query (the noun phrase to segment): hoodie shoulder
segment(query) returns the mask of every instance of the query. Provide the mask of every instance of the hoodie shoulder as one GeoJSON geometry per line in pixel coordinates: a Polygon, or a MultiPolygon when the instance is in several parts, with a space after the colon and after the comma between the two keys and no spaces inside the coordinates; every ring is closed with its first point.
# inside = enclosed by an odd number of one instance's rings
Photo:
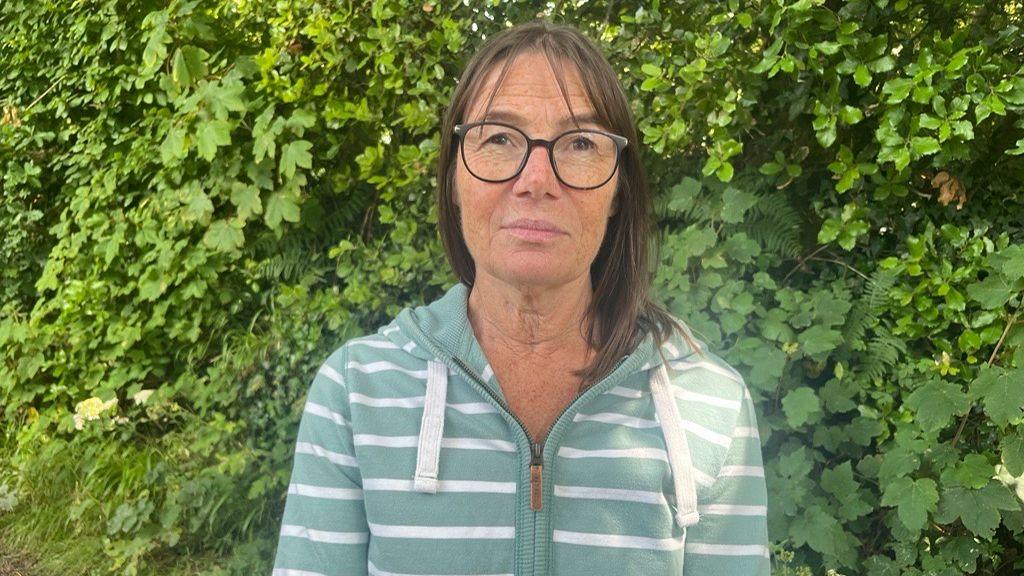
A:
{"type": "Polygon", "coordinates": [[[681,322],[688,332],[689,339],[696,343],[698,350],[694,348],[678,330],[674,330],[670,339],[662,345],[662,352],[668,362],[667,367],[672,385],[693,394],[697,394],[721,399],[724,405],[734,406],[738,409],[743,399],[749,395],[744,378],[741,373],[715,352],[702,340],[693,334],[687,325],[681,322]]]}

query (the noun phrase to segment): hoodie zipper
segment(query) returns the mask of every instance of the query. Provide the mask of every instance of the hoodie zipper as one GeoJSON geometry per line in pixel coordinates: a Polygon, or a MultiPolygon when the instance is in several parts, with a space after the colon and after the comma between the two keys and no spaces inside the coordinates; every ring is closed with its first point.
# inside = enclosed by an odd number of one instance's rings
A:
{"type": "Polygon", "coordinates": [[[508,405],[491,390],[475,372],[467,366],[459,358],[452,356],[452,360],[468,375],[479,384],[488,395],[499,405],[519,424],[529,442],[531,450],[531,509],[536,511],[541,509],[541,478],[543,442],[537,443],[530,435],[521,419],[512,411],[508,405]]]}
{"type": "MultiPolygon", "coordinates": [[[[531,482],[530,501],[532,510],[536,512],[542,509],[543,502],[542,498],[543,478],[543,449],[545,442],[534,442],[521,419],[514,413],[504,401],[495,395],[476,373],[468,367],[458,358],[452,357],[453,361],[466,373],[480,384],[484,391],[489,395],[512,416],[515,421],[519,424],[529,441],[531,450],[530,478],[531,482]]],[[[549,434],[559,420],[590,388],[589,387],[581,392],[578,392],[553,421],[551,426],[547,432],[549,434]]],[[[624,355],[608,374],[612,373],[627,359],[624,355]]]]}
{"type": "MultiPolygon", "coordinates": [[[[468,377],[474,381],[500,406],[517,422],[528,440],[531,450],[531,466],[530,470],[531,486],[531,509],[534,513],[534,523],[533,546],[537,547],[537,539],[536,515],[542,508],[543,480],[542,476],[543,462],[543,449],[545,442],[536,443],[530,435],[525,425],[503,400],[497,396],[477,374],[458,358],[453,356],[448,356],[468,377]]],[[[604,377],[602,380],[583,391],[576,394],[555,419],[547,433],[551,432],[564,415],[576,402],[592,388],[604,381],[604,377]]],[[[607,378],[613,373],[627,360],[628,356],[623,356],[605,378],[607,378]]],[[[537,571],[536,556],[533,560],[533,572],[537,571]]],[[[544,566],[548,565],[550,559],[545,557],[544,566]]],[[[435,356],[441,357],[435,350],[435,356]]]]}

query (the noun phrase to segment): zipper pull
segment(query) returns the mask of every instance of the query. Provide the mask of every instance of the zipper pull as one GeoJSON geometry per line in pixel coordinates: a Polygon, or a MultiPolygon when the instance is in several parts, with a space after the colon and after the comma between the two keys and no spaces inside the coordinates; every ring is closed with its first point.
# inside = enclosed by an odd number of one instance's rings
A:
{"type": "Polygon", "coordinates": [[[541,510],[542,506],[542,444],[531,443],[532,455],[530,470],[531,486],[531,509],[535,511],[541,510]]]}

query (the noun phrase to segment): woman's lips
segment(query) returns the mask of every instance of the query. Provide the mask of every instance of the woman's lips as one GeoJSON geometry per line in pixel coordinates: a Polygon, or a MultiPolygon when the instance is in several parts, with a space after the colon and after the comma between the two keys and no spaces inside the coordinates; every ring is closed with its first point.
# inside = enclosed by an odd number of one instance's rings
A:
{"type": "Polygon", "coordinates": [[[504,229],[508,230],[511,235],[524,240],[537,242],[547,241],[565,234],[563,230],[550,222],[544,220],[540,220],[520,218],[505,225],[504,229]]]}

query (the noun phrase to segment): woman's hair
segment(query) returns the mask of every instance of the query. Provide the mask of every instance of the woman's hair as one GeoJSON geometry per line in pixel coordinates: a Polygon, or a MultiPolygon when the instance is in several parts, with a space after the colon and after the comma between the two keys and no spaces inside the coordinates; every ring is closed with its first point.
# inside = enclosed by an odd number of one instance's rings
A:
{"type": "Polygon", "coordinates": [[[455,125],[466,121],[467,110],[491,70],[502,63],[500,74],[488,99],[484,115],[489,111],[495,94],[516,58],[524,52],[543,52],[554,71],[562,95],[575,120],[561,71],[563,63],[570,63],[578,71],[587,95],[603,125],[629,140],[618,168],[617,209],[609,220],[602,244],[590,268],[594,295],[584,317],[587,341],[598,352],[591,364],[576,373],[587,387],[606,375],[650,333],[654,334],[658,349],[670,336],[673,328],[678,329],[694,350],[702,352],[690,335],[673,316],[650,299],[649,288],[653,275],[648,254],[651,231],[650,198],[646,175],[639,153],[639,141],[630,107],[614,71],[598,47],[575,28],[539,20],[508,28],[492,37],[471,58],[462,74],[443,119],[437,178],[439,228],[447,257],[457,277],[471,288],[475,279],[475,265],[463,237],[458,209],[453,197],[459,149],[453,133],[455,125]]]}

